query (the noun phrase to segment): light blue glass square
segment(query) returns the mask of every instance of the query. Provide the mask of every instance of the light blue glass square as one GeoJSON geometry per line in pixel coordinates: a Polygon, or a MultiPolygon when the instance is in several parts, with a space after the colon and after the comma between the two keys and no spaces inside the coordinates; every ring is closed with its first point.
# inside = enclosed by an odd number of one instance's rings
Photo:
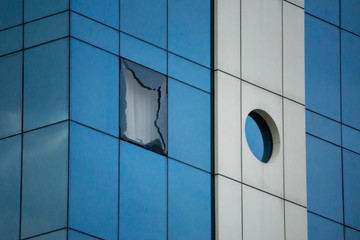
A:
{"type": "Polygon", "coordinates": [[[343,225],[334,222],[316,215],[309,213],[308,214],[308,240],[344,240],[343,225]]]}
{"type": "Polygon", "coordinates": [[[22,25],[17,27],[6,30],[0,32],[0,55],[2,55],[10,53],[21,50],[22,49],[23,37],[23,29],[22,25]]]}
{"type": "Polygon", "coordinates": [[[311,14],[335,25],[339,26],[340,13],[339,10],[339,0],[306,0],[305,3],[305,10],[306,12],[311,14]]]}
{"type": "Polygon", "coordinates": [[[0,1],[0,30],[6,28],[14,26],[22,23],[23,2],[23,0],[4,0],[0,1]]]}
{"type": "Polygon", "coordinates": [[[360,1],[356,0],[341,0],[341,27],[350,31],[356,34],[360,35],[360,1]]]}
{"type": "Polygon", "coordinates": [[[32,20],[40,18],[53,14],[69,9],[69,0],[24,0],[24,14],[25,22],[32,21],[32,20]]]}

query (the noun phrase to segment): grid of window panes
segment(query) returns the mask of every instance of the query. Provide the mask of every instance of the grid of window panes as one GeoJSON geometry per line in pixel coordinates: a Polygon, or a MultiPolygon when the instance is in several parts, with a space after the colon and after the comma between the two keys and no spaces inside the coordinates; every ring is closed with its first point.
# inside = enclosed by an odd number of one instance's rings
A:
{"type": "Polygon", "coordinates": [[[360,1],[354,0],[306,0],[305,10],[307,14],[305,18],[306,93],[307,149],[308,215],[309,240],[335,239],[356,240],[360,238],[360,132],[360,1]]]}
{"type": "Polygon", "coordinates": [[[211,239],[212,235],[212,70],[212,5],[210,0],[101,0],[0,0],[0,212],[0,239],[32,239],[36,240],[91,239],[211,239]]]}

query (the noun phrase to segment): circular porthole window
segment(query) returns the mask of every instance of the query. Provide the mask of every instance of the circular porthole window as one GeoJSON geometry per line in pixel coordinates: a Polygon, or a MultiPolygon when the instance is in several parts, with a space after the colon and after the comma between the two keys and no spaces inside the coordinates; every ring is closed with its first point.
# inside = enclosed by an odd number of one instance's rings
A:
{"type": "MultiPolygon", "coordinates": [[[[268,114],[261,110],[254,110],[248,114],[245,124],[245,133],[247,142],[250,149],[254,156],[263,163],[267,163],[270,159],[273,153],[274,149],[274,134],[278,135],[277,130],[275,124],[271,118],[268,114]]],[[[278,138],[278,136],[275,137],[278,138]]]]}

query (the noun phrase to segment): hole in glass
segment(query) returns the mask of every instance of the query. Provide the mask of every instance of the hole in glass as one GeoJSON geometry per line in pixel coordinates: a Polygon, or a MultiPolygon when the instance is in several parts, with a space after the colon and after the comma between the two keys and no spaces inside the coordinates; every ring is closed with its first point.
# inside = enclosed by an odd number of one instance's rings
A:
{"type": "Polygon", "coordinates": [[[257,159],[266,164],[270,159],[273,151],[273,140],[271,132],[269,127],[267,123],[263,117],[258,113],[252,110],[247,117],[245,125],[245,133],[247,142],[249,147],[251,151],[257,159]]]}

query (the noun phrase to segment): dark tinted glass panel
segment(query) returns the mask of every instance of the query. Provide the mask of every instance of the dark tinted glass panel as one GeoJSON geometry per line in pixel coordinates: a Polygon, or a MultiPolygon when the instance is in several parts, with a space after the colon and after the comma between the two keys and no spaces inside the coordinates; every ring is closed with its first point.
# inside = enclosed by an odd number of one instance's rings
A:
{"type": "Polygon", "coordinates": [[[1,238],[6,239],[19,239],[19,229],[20,207],[20,191],[21,169],[21,136],[17,136],[9,138],[0,141],[0,183],[1,181],[0,188],[0,226],[1,238]]]}
{"type": "Polygon", "coordinates": [[[22,23],[23,2],[23,0],[4,0],[0,1],[0,29],[2,29],[20,24],[22,23]]]}
{"type": "Polygon", "coordinates": [[[360,196],[360,183],[359,179],[360,173],[360,155],[344,150],[343,153],[343,160],[344,182],[344,196],[345,218],[345,223],[346,225],[360,230],[360,206],[359,202],[360,196]]]}
{"type": "Polygon", "coordinates": [[[0,58],[0,113],[1,114],[0,121],[0,138],[19,133],[21,131],[22,101],[22,53],[17,53],[0,58]]]}
{"type": "Polygon", "coordinates": [[[68,94],[69,88],[68,84],[69,66],[68,62],[69,58],[68,50],[69,44],[69,39],[64,39],[30,49],[25,51],[24,62],[24,130],[28,130],[32,129],[67,119],[68,117],[68,94]]]}
{"type": "Polygon", "coordinates": [[[306,0],[305,9],[305,11],[322,19],[336,25],[339,25],[339,0],[306,0]]]}
{"type": "Polygon", "coordinates": [[[169,89],[169,156],[176,159],[205,170],[210,172],[211,152],[211,106],[210,95],[204,92],[171,79],[168,80],[169,89]]]}
{"type": "Polygon", "coordinates": [[[321,138],[339,145],[341,145],[341,127],[340,123],[337,122],[329,119],[317,114],[310,111],[306,111],[306,131],[311,134],[315,135],[321,138]]]}
{"type": "Polygon", "coordinates": [[[67,221],[67,212],[68,160],[68,123],[65,122],[24,134],[23,153],[23,170],[22,193],[22,212],[21,227],[22,225],[21,237],[24,238],[66,227],[67,221]]]}
{"type": "Polygon", "coordinates": [[[306,102],[307,108],[339,121],[340,119],[340,63],[339,40],[339,29],[322,21],[308,15],[305,15],[305,27],[306,31],[305,38],[305,51],[306,59],[305,63],[306,85],[306,102]]]}
{"type": "Polygon", "coordinates": [[[70,230],[69,229],[68,238],[69,236],[68,240],[95,240],[98,238],[94,238],[90,236],[74,231],[70,230]]]}
{"type": "Polygon", "coordinates": [[[96,46],[111,52],[118,55],[119,53],[119,32],[111,28],[86,18],[74,13],[71,13],[71,36],[73,36],[96,46]]]}
{"type": "Polygon", "coordinates": [[[343,139],[343,147],[347,148],[360,154],[360,131],[353,129],[343,125],[342,127],[343,139]]]}
{"type": "Polygon", "coordinates": [[[211,37],[210,35],[211,31],[211,0],[184,0],[180,1],[176,0],[168,0],[168,47],[170,51],[192,60],[205,66],[210,67],[211,53],[211,45],[210,47],[211,37]]]}
{"type": "Polygon", "coordinates": [[[311,136],[307,135],[307,143],[306,147],[307,151],[307,197],[308,210],[339,222],[343,222],[342,184],[341,148],[311,136]]]}
{"type": "Polygon", "coordinates": [[[181,240],[185,239],[190,240],[204,240],[211,239],[211,196],[210,175],[204,172],[169,159],[169,181],[168,185],[169,193],[168,205],[169,210],[168,215],[169,239],[176,240],[181,240]]]}
{"type": "MultiPolygon", "coordinates": [[[[360,98],[360,37],[354,35],[348,32],[342,31],[341,34],[342,41],[341,42],[342,49],[341,56],[342,61],[341,64],[342,76],[341,80],[342,88],[342,121],[346,124],[354,127],[360,130],[360,107],[359,109],[360,98]]],[[[360,6],[360,0],[359,2],[359,8],[360,6]]]]}
{"type": "Polygon", "coordinates": [[[71,0],[71,10],[74,10],[86,16],[101,22],[112,27],[119,29],[119,0],[100,0],[102,1],[96,0],[71,0]]]}
{"type": "Polygon", "coordinates": [[[148,1],[150,0],[122,0],[120,8],[121,10],[120,16],[122,20],[120,22],[122,31],[140,38],[146,41],[166,49],[166,33],[167,13],[167,0],[148,1]]]}
{"type": "Polygon", "coordinates": [[[69,34],[69,12],[64,13],[60,14],[33,22],[25,24],[24,40],[25,48],[46,42],[63,37],[68,36],[69,34]]]}
{"type": "Polygon", "coordinates": [[[70,137],[70,173],[69,226],[74,229],[87,233],[100,238],[112,240],[117,239],[118,223],[118,152],[119,140],[115,138],[77,124],[71,122],[70,137]]]}
{"type": "Polygon", "coordinates": [[[210,70],[197,64],[191,62],[175,55],[169,54],[168,58],[169,76],[187,83],[208,92],[212,91],[211,90],[211,74],[210,70]]]}
{"type": "Polygon", "coordinates": [[[356,0],[341,0],[341,23],[342,27],[355,33],[359,35],[360,33],[360,1],[356,0]]]}
{"type": "Polygon", "coordinates": [[[3,31],[0,32],[0,43],[1,41],[0,48],[0,55],[2,55],[17,51],[22,49],[22,25],[18,27],[13,28],[3,31]]]}
{"type": "Polygon", "coordinates": [[[106,132],[115,136],[119,136],[119,59],[118,57],[89,45],[73,39],[71,41],[71,119],[72,119],[102,131],[106,132]]]}
{"type": "Polygon", "coordinates": [[[349,228],[345,228],[345,240],[360,240],[360,231],[357,231],[349,228]]]}
{"type": "Polygon", "coordinates": [[[66,230],[62,230],[47,234],[43,235],[33,238],[30,239],[33,240],[67,240],[67,230],[65,229],[66,230]]]}
{"type": "Polygon", "coordinates": [[[344,240],[343,225],[334,222],[316,215],[309,213],[308,214],[308,234],[309,240],[344,240]]]}
{"type": "Polygon", "coordinates": [[[120,239],[166,239],[167,215],[167,170],[166,157],[162,156],[129,143],[121,141],[120,149],[120,220],[119,224],[120,230],[120,239]]]}
{"type": "Polygon", "coordinates": [[[25,0],[24,3],[24,11],[25,22],[26,22],[39,18],[43,17],[63,11],[68,9],[69,7],[69,0],[25,0]]]}
{"type": "Polygon", "coordinates": [[[120,126],[122,138],[136,143],[156,152],[165,154],[167,150],[167,78],[163,75],[126,60],[121,60],[120,92],[120,113],[121,117],[120,126]]]}
{"type": "Polygon", "coordinates": [[[120,55],[125,58],[155,70],[164,74],[166,74],[167,68],[167,60],[166,51],[160,49],[144,42],[129,36],[121,33],[120,36],[120,55]]]}

